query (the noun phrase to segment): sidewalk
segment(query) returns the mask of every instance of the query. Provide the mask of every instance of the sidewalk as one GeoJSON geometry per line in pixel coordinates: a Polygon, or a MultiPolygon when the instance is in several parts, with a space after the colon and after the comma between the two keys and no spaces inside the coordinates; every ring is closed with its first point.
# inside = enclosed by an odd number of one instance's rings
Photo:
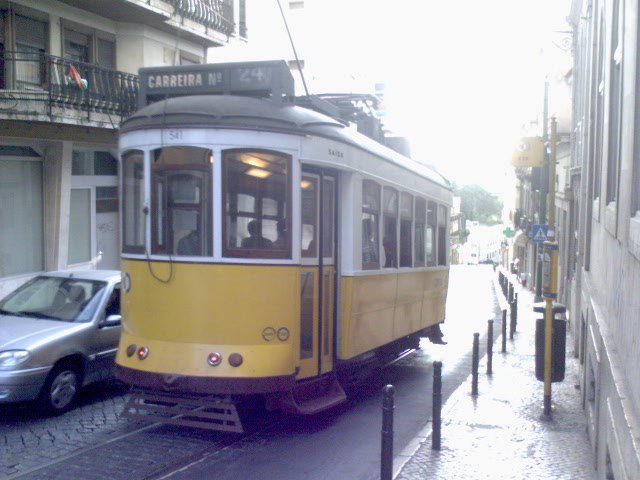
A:
{"type": "MultiPolygon", "coordinates": [[[[518,316],[517,329],[513,340],[507,339],[507,353],[502,354],[501,318],[494,318],[493,373],[490,377],[486,373],[487,356],[480,359],[477,397],[471,396],[471,375],[448,399],[442,408],[441,451],[432,450],[431,425],[408,447],[394,458],[394,480],[480,479],[547,480],[569,479],[574,480],[595,480],[594,454],[589,445],[586,429],[586,418],[581,406],[578,361],[573,355],[572,335],[567,331],[566,369],[564,382],[552,383],[552,414],[549,420],[543,419],[543,383],[535,379],[535,318],[539,315],[532,311],[534,293],[514,282],[514,290],[518,295],[518,316]]],[[[509,322],[509,310],[496,276],[494,287],[501,309],[507,309],[507,322],[509,322]]]]}

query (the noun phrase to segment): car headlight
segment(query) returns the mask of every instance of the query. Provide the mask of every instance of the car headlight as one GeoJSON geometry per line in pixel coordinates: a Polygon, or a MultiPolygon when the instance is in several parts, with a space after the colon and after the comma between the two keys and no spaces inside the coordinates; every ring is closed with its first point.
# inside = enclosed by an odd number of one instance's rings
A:
{"type": "Polygon", "coordinates": [[[0,368],[5,367],[12,367],[20,364],[24,362],[28,359],[30,354],[27,350],[10,350],[6,351],[0,351],[0,368]]]}

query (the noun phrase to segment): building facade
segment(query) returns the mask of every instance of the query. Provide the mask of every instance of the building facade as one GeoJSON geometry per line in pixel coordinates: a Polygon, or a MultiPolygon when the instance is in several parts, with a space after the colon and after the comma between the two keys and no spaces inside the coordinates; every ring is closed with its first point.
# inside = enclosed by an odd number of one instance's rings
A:
{"type": "Polygon", "coordinates": [[[209,49],[247,40],[244,0],[55,0],[0,0],[0,297],[41,271],[74,268],[119,268],[119,214],[117,144],[116,134],[120,122],[137,107],[138,69],[147,66],[204,63],[209,49]]]}
{"type": "Polygon", "coordinates": [[[636,370],[640,352],[640,204],[640,144],[638,80],[639,8],[637,0],[573,0],[570,18],[573,28],[573,112],[570,158],[565,181],[564,198],[557,197],[554,205],[567,214],[562,238],[561,281],[573,321],[572,328],[578,344],[577,352],[582,368],[581,392],[599,479],[640,479],[640,377],[636,370]]]}

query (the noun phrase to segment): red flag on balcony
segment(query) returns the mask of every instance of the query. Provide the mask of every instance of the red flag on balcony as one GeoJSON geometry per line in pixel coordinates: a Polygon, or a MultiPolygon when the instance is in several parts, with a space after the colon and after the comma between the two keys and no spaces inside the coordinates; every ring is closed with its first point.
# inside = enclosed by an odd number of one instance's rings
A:
{"type": "Polygon", "coordinates": [[[83,90],[87,88],[88,84],[86,80],[82,79],[81,75],[77,69],[74,65],[70,64],[68,70],[68,76],[75,82],[78,87],[79,88],[83,90]]]}

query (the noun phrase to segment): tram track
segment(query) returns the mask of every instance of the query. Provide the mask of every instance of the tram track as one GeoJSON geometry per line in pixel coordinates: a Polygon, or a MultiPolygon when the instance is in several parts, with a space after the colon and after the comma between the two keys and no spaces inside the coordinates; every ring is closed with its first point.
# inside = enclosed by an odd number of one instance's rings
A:
{"type": "Polygon", "coordinates": [[[264,421],[247,433],[236,434],[153,423],[122,434],[108,440],[81,449],[33,468],[9,476],[4,480],[66,480],[75,477],[85,480],[108,478],[114,480],[135,478],[149,480],[157,480],[168,478],[173,473],[216,455],[228,448],[236,447],[243,442],[261,434],[278,423],[277,419],[264,421]]]}

